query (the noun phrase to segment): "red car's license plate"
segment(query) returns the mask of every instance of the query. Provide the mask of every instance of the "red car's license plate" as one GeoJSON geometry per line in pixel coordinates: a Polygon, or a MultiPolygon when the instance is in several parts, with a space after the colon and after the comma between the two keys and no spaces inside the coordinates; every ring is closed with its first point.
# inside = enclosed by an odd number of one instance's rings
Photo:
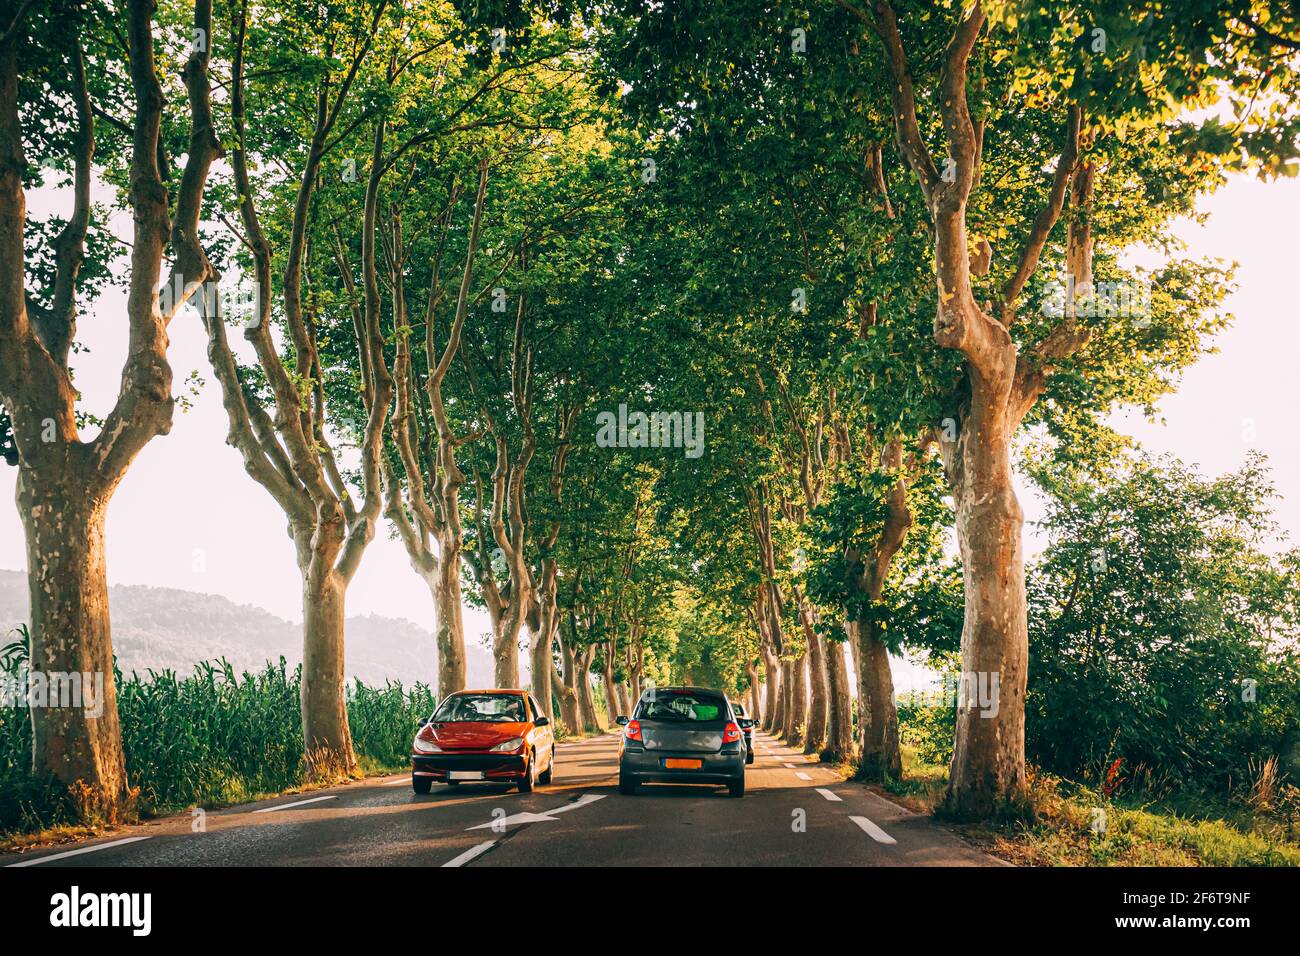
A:
{"type": "Polygon", "coordinates": [[[697,759],[665,758],[664,765],[666,769],[700,769],[702,766],[702,759],[697,759]]]}

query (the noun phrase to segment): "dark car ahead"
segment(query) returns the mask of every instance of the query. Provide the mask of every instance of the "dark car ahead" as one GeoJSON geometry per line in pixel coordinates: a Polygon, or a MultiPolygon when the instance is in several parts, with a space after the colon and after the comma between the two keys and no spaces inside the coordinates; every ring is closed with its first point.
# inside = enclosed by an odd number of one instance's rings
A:
{"type": "Polygon", "coordinates": [[[740,723],[725,695],[718,691],[693,687],[655,687],[643,694],[631,717],[619,716],[617,722],[624,727],[619,750],[619,787],[622,794],[634,794],[642,783],[726,784],[732,797],[744,796],[746,747],[740,723]]]}
{"type": "Polygon", "coordinates": [[[732,701],[731,705],[744,736],[746,755],[745,764],[754,764],[755,757],[752,738],[752,731],[755,721],[749,719],[743,705],[736,701],[732,701]]]}

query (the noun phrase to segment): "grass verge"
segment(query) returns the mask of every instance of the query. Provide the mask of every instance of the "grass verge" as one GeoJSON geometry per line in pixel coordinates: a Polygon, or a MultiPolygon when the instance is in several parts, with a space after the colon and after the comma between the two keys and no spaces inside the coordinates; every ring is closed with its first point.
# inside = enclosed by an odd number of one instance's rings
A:
{"type": "MultiPolygon", "coordinates": [[[[959,824],[952,827],[974,845],[1002,859],[1024,866],[1300,866],[1300,829],[1295,814],[1255,810],[1244,801],[1187,793],[1154,798],[1139,793],[1107,797],[1094,789],[1053,776],[1034,774],[1029,780],[1036,821],[998,826],[959,824]]],[[[904,778],[873,789],[916,812],[931,813],[941,800],[947,783],[947,767],[924,762],[914,747],[904,746],[904,778]]]]}

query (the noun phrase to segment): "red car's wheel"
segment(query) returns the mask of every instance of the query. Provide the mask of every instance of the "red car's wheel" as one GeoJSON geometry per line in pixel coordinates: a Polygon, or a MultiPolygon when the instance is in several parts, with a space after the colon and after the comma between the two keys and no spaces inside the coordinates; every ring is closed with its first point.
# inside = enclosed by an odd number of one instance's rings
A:
{"type": "Polygon", "coordinates": [[[528,793],[534,790],[536,782],[536,756],[535,751],[530,750],[525,773],[518,785],[519,792],[528,793]]]}

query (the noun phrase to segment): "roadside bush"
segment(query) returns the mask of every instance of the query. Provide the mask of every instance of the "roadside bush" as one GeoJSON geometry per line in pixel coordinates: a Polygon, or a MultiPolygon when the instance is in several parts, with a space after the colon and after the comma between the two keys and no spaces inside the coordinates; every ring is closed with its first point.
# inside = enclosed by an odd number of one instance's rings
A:
{"type": "Polygon", "coordinates": [[[1207,481],[1173,459],[1136,460],[1122,476],[1103,483],[1048,479],[1046,486],[1054,499],[1044,524],[1053,539],[1029,575],[1030,658],[1026,729],[1028,759],[1062,776],[1119,786],[1134,772],[1150,772],[1174,786],[1228,790],[1250,782],[1263,762],[1283,754],[1300,720],[1300,551],[1275,552],[1271,509],[1273,492],[1261,459],[1252,457],[1238,473],[1207,481]]]}

